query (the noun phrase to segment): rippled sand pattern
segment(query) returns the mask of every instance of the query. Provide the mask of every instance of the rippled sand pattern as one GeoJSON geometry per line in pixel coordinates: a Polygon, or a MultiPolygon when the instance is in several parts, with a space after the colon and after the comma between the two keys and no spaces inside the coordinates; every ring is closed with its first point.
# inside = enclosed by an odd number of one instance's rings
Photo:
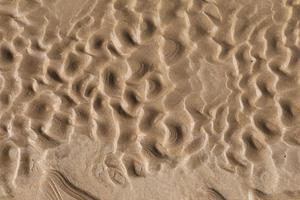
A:
{"type": "Polygon", "coordinates": [[[300,0],[0,0],[0,199],[7,200],[209,200],[300,200],[300,0]]]}

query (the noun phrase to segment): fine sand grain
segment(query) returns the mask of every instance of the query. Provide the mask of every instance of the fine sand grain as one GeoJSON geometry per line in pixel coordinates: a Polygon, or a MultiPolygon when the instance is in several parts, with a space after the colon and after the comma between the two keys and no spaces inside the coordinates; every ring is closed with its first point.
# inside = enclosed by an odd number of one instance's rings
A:
{"type": "Polygon", "coordinates": [[[300,0],[0,0],[0,200],[300,200],[300,0]]]}

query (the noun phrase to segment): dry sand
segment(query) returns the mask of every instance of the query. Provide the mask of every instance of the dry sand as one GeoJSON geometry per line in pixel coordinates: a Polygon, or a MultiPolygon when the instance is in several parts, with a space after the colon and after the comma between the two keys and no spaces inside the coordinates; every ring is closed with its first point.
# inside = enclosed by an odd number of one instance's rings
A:
{"type": "Polygon", "coordinates": [[[294,0],[0,0],[0,200],[300,200],[300,0],[294,0]]]}

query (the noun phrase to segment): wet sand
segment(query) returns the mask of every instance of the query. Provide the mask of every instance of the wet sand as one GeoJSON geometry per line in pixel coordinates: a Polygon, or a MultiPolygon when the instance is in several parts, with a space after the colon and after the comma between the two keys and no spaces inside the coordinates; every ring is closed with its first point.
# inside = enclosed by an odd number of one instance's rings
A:
{"type": "Polygon", "coordinates": [[[0,0],[0,200],[233,200],[300,200],[300,22],[300,0],[90,0],[0,0]]]}

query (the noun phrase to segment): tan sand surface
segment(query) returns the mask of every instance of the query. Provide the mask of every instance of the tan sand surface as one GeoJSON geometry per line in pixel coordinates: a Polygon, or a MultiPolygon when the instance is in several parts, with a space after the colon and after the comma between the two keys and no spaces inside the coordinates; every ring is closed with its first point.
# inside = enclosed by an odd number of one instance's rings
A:
{"type": "Polygon", "coordinates": [[[0,200],[300,200],[300,0],[0,0],[0,200]]]}

